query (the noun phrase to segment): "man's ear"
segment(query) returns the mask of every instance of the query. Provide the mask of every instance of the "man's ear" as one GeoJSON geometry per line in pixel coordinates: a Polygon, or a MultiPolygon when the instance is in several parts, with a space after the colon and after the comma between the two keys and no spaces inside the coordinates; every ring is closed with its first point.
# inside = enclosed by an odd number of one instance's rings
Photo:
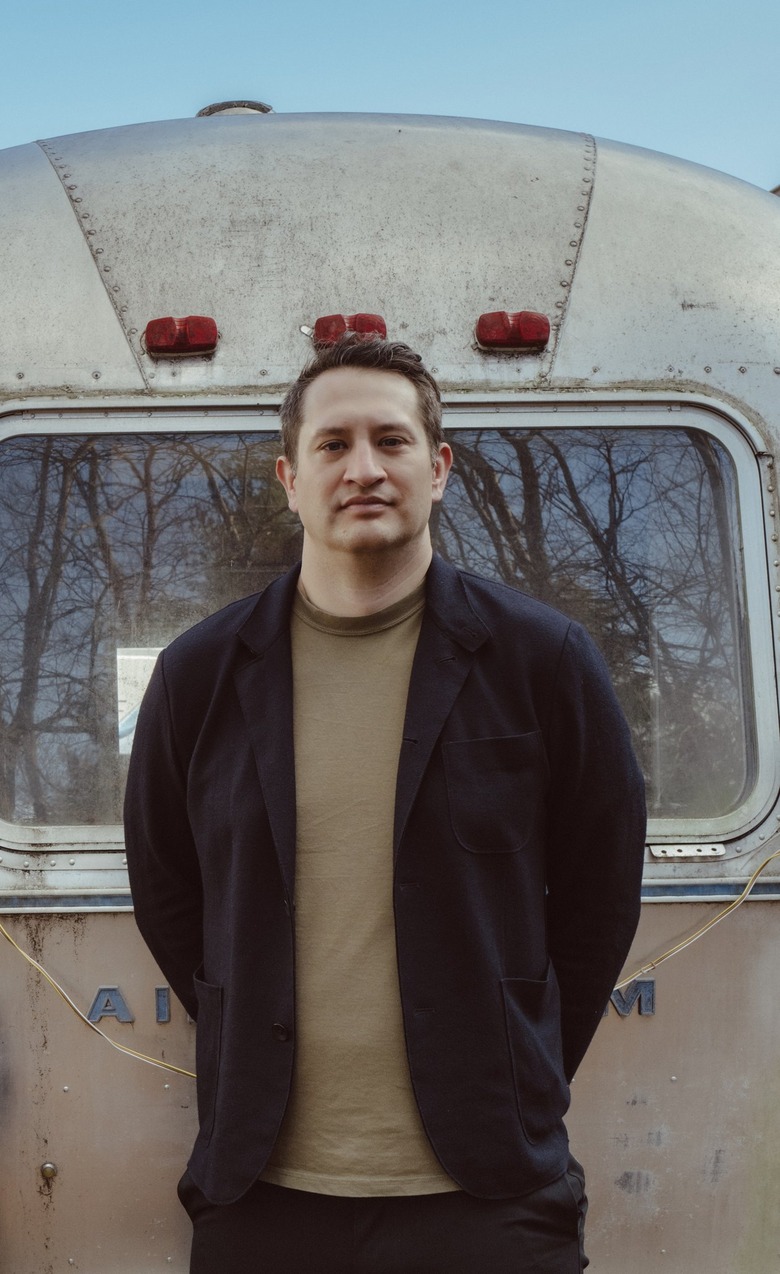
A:
{"type": "Polygon", "coordinates": [[[432,498],[434,503],[439,502],[442,498],[453,460],[452,448],[448,444],[442,443],[433,465],[432,498]]]}
{"type": "Polygon", "coordinates": [[[277,478],[284,488],[286,493],[289,507],[293,512],[297,512],[297,498],[295,490],[295,471],[293,466],[286,456],[279,456],[276,461],[275,470],[277,478]]]}

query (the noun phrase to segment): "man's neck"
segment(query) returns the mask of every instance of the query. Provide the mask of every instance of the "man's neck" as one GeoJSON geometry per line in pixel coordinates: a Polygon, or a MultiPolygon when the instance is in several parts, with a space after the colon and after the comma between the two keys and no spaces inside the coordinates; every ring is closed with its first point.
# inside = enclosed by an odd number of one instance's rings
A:
{"type": "Polygon", "coordinates": [[[408,554],[399,554],[397,549],[391,554],[326,554],[324,558],[304,540],[300,584],[307,598],[313,606],[330,614],[344,617],[370,615],[391,606],[413,592],[422,583],[430,564],[432,552],[430,542],[411,546],[408,554]]]}

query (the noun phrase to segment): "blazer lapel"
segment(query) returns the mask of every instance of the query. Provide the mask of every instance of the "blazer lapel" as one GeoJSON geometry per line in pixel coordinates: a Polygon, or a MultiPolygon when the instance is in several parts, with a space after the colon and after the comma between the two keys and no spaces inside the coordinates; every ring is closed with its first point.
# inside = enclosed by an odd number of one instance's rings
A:
{"type": "Polygon", "coordinates": [[[459,572],[435,555],[426,580],[426,608],[411,675],[397,781],[393,851],[397,854],[407,819],[435,745],[470,670],[477,650],[489,636],[489,630],[471,608],[459,572]]]}
{"type": "Polygon", "coordinates": [[[280,868],[289,897],[293,897],[295,870],[295,841],[296,837],[292,662],[289,632],[289,615],[299,570],[295,570],[270,586],[261,596],[251,616],[239,631],[239,636],[255,656],[235,671],[234,681],[254,754],[280,868]]]}

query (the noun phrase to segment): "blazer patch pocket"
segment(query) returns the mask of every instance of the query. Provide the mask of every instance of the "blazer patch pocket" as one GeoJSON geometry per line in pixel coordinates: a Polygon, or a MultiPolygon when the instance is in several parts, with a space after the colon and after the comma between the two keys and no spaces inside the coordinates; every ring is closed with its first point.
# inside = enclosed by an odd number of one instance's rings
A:
{"type": "Polygon", "coordinates": [[[194,986],[198,1002],[198,1014],[196,1028],[196,1083],[198,1114],[201,1134],[207,1143],[211,1139],[215,1115],[221,1044],[222,1022],[222,988],[202,981],[195,975],[194,986]]]}
{"type": "Polygon", "coordinates": [[[455,836],[463,847],[474,853],[514,852],[522,848],[537,829],[542,816],[547,778],[547,765],[540,732],[521,735],[447,742],[443,749],[451,823],[455,836]]]}
{"type": "Polygon", "coordinates": [[[502,988],[509,1049],[511,1056],[519,1116],[528,1142],[534,1143],[542,1140],[557,1128],[569,1105],[569,1089],[564,1076],[560,1028],[560,996],[554,972],[550,965],[546,980],[502,979],[502,988]]]}

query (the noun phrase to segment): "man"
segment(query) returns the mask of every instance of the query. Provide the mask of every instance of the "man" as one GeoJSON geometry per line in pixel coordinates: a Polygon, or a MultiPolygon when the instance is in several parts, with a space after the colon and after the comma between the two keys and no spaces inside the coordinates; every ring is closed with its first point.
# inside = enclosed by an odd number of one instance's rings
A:
{"type": "Polygon", "coordinates": [[[259,595],[235,603],[176,640],[161,656],[140,715],[126,795],[127,849],[138,924],[161,968],[196,1024],[200,1133],[179,1193],[194,1222],[192,1274],[384,1272],[432,1274],[575,1273],[582,1269],[583,1180],[562,1126],[570,1080],[598,1023],[636,928],[644,830],[643,786],[603,663],[579,626],[512,589],[462,573],[432,555],[428,523],[432,504],[442,498],[452,455],[442,436],[439,391],[417,356],[403,344],[348,339],[318,350],[281,407],[284,453],[276,472],[304,529],[302,565],[259,595]]]}

